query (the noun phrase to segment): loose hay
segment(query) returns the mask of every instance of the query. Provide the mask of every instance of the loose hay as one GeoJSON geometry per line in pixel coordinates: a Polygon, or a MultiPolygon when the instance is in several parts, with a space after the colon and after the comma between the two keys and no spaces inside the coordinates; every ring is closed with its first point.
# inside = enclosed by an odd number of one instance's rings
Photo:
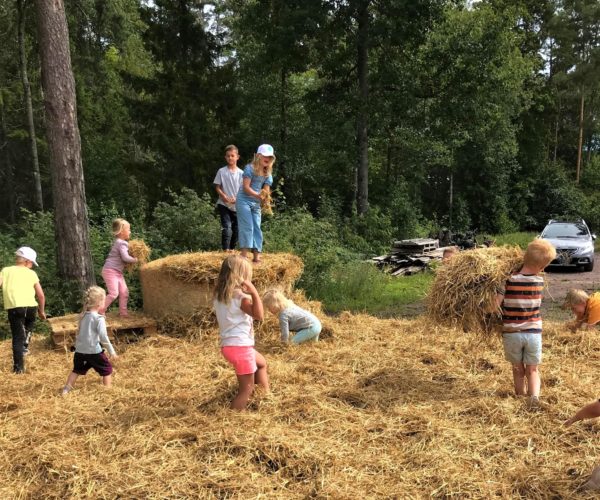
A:
{"type": "Polygon", "coordinates": [[[492,331],[492,326],[499,312],[495,302],[497,291],[504,286],[506,279],[514,272],[519,270],[523,263],[523,252],[520,248],[504,246],[469,250],[455,255],[449,262],[437,269],[436,276],[427,298],[427,306],[429,317],[438,324],[461,328],[464,331],[473,331],[488,334],[492,331]]]}
{"type": "Polygon", "coordinates": [[[146,244],[143,240],[130,240],[128,246],[129,244],[129,254],[133,257],[137,258],[138,262],[124,265],[127,272],[131,272],[135,269],[147,263],[151,254],[151,250],[146,244]]]}
{"type": "Polygon", "coordinates": [[[7,498],[397,498],[453,497],[460,498],[573,498],[597,463],[600,447],[597,438],[598,423],[580,423],[566,430],[559,424],[577,408],[594,399],[600,348],[597,338],[587,347],[565,343],[556,324],[546,324],[542,398],[547,404],[540,412],[528,413],[522,400],[512,396],[512,374],[498,343],[491,350],[470,334],[460,335],[422,320],[384,320],[346,313],[330,321],[336,326],[336,341],[281,348],[271,335],[257,332],[258,348],[267,357],[273,394],[253,397],[249,413],[232,413],[227,407],[237,387],[232,369],[219,354],[216,330],[196,342],[159,335],[128,346],[118,345],[113,390],[102,391],[100,378],[92,373],[79,379],[75,390],[64,399],[56,395],[72,366],[72,356],[48,350],[42,337],[34,337],[25,376],[11,375],[11,340],[0,342],[0,497],[7,498]]]}

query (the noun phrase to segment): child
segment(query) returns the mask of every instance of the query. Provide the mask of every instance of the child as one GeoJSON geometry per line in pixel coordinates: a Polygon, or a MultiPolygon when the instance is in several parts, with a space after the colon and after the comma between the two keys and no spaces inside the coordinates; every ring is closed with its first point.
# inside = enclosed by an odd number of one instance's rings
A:
{"type": "Polygon", "coordinates": [[[16,265],[3,268],[0,272],[0,285],[3,289],[4,306],[7,311],[12,335],[13,361],[13,372],[18,374],[25,373],[24,356],[29,353],[29,342],[35,321],[36,309],[40,319],[45,320],[45,296],[37,275],[32,269],[34,265],[38,268],[36,251],[29,247],[21,247],[16,252],[16,265]]]}
{"type": "Polygon", "coordinates": [[[600,293],[595,293],[590,296],[583,290],[577,289],[570,289],[566,296],[564,306],[566,308],[570,308],[575,315],[575,320],[567,325],[569,329],[573,332],[580,328],[585,329],[590,329],[595,326],[600,322],[600,293]]]}
{"type": "Polygon", "coordinates": [[[263,302],[266,308],[273,314],[278,316],[279,320],[281,336],[281,341],[287,343],[289,339],[289,330],[297,332],[291,339],[291,343],[298,344],[311,340],[318,341],[321,330],[321,324],[318,318],[311,313],[295,305],[292,301],[288,299],[279,291],[275,289],[271,289],[266,292],[263,298],[263,302]]]}
{"type": "Polygon", "coordinates": [[[114,300],[119,297],[119,312],[120,316],[127,316],[128,288],[123,275],[125,264],[137,262],[137,258],[131,256],[128,251],[128,243],[131,233],[130,224],[124,219],[118,218],[113,221],[112,226],[112,231],[115,238],[113,245],[105,262],[102,271],[102,276],[106,284],[108,291],[105,302],[99,310],[99,314],[104,314],[114,300]]]}
{"type": "Polygon", "coordinates": [[[448,247],[443,250],[442,263],[445,264],[449,262],[452,258],[458,251],[457,247],[448,247]]]}
{"type": "Polygon", "coordinates": [[[118,358],[107,334],[105,319],[99,312],[104,303],[106,296],[105,291],[100,287],[92,286],[84,294],[84,308],[79,320],[78,334],[76,339],[73,370],[69,375],[62,391],[63,396],[67,394],[72,390],[77,379],[81,375],[85,375],[91,367],[102,377],[103,385],[108,388],[112,383],[112,366],[107,356],[103,351],[102,346],[106,348],[113,359],[118,358]]]}
{"type": "Polygon", "coordinates": [[[234,145],[228,145],[225,149],[225,158],[227,165],[219,169],[213,182],[219,197],[216,205],[219,212],[221,222],[222,242],[222,249],[227,252],[232,252],[235,248],[237,239],[238,227],[236,209],[236,197],[242,186],[242,170],[237,167],[237,162],[239,158],[238,148],[234,145]]]}
{"type": "Polygon", "coordinates": [[[246,165],[243,172],[243,183],[236,200],[236,206],[238,218],[238,225],[239,243],[242,257],[247,258],[249,249],[253,249],[253,263],[259,263],[262,250],[263,238],[261,227],[261,200],[269,193],[273,182],[272,171],[275,158],[273,147],[267,144],[262,144],[258,149],[251,164],[246,165]]]}
{"type": "Polygon", "coordinates": [[[232,364],[235,370],[239,385],[237,394],[231,403],[231,408],[237,410],[244,410],[256,384],[262,386],[267,393],[269,389],[266,359],[254,349],[254,342],[253,319],[263,320],[263,307],[259,294],[251,282],[252,274],[252,268],[248,260],[239,256],[230,256],[223,261],[215,289],[214,305],[219,326],[221,352],[227,361],[232,364]]]}
{"type": "Polygon", "coordinates": [[[497,297],[498,305],[502,307],[503,335],[503,342],[506,359],[512,363],[512,368],[515,393],[519,395],[529,395],[529,403],[532,408],[539,406],[540,378],[538,367],[541,363],[542,357],[542,322],[540,310],[544,284],[544,278],[539,275],[544,269],[556,256],[556,250],[547,240],[537,239],[528,244],[524,257],[524,263],[519,272],[510,276],[505,285],[504,291],[499,293],[497,297]]]}

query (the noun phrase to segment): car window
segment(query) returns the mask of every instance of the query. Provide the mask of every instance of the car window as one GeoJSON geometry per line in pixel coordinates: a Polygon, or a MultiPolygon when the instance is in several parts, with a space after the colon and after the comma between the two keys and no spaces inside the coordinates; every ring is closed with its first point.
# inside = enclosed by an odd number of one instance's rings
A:
{"type": "Polygon", "coordinates": [[[547,226],[542,235],[543,238],[564,238],[585,237],[589,237],[589,233],[587,228],[584,224],[564,223],[556,223],[547,226]]]}

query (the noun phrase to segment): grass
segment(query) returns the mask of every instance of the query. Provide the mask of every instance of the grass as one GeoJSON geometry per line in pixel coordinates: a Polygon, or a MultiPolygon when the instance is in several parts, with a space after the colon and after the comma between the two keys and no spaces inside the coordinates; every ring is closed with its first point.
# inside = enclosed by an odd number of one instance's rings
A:
{"type": "Polygon", "coordinates": [[[538,233],[532,232],[516,232],[512,233],[509,233],[497,235],[494,235],[490,238],[494,240],[497,246],[508,245],[516,245],[523,249],[527,247],[528,243],[530,242],[538,236],[538,233]]]}
{"type": "Polygon", "coordinates": [[[434,276],[432,272],[419,273],[412,276],[398,277],[391,277],[376,269],[372,264],[362,263],[354,263],[335,269],[331,274],[328,281],[321,286],[317,293],[317,298],[322,301],[327,312],[338,313],[345,310],[355,312],[366,312],[384,317],[399,316],[413,316],[423,311],[421,303],[427,292],[434,276]]]}

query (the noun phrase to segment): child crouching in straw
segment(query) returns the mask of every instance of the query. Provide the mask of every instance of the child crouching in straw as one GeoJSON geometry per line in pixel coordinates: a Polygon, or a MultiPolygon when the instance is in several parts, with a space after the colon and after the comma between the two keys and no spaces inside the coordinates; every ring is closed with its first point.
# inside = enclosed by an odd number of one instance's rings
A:
{"type": "Polygon", "coordinates": [[[276,289],[270,289],[264,294],[263,301],[266,308],[273,314],[278,316],[279,320],[281,336],[281,341],[285,343],[291,340],[292,343],[299,344],[311,340],[318,341],[322,327],[318,318],[307,310],[301,308],[285,297],[282,292],[276,289]],[[289,336],[290,330],[297,332],[290,340],[289,336]]]}
{"type": "Polygon", "coordinates": [[[237,410],[245,409],[256,384],[260,385],[266,392],[270,391],[266,360],[263,355],[256,351],[254,347],[254,337],[253,320],[263,320],[263,307],[259,294],[251,282],[252,276],[252,267],[248,260],[240,256],[235,255],[227,258],[223,261],[217,281],[213,302],[219,327],[221,352],[227,361],[234,367],[238,382],[238,393],[231,403],[231,408],[237,410]]]}
{"type": "Polygon", "coordinates": [[[66,395],[72,390],[77,379],[81,375],[85,375],[91,367],[102,377],[104,387],[110,387],[112,383],[112,374],[113,368],[107,356],[103,351],[102,346],[106,347],[112,359],[117,359],[116,353],[108,337],[106,328],[105,317],[98,312],[103,305],[106,297],[105,291],[100,287],[92,286],[84,294],[84,309],[80,317],[78,333],[75,344],[74,365],[73,370],[69,375],[61,394],[66,395]]]}

